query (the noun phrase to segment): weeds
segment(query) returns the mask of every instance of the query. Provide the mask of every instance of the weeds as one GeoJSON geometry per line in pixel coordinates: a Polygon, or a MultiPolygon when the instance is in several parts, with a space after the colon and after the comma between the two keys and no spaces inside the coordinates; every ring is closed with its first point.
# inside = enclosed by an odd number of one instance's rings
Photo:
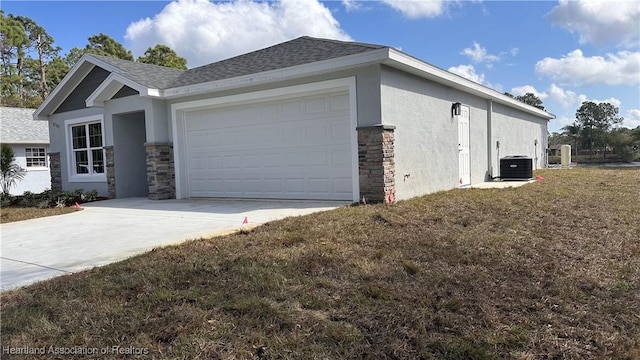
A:
{"type": "Polygon", "coordinates": [[[48,346],[54,344],[99,347],[118,345],[149,349],[149,358],[229,358],[292,359],[309,358],[540,359],[544,358],[619,359],[640,359],[640,170],[571,169],[539,171],[546,180],[514,189],[471,189],[443,192],[386,206],[358,206],[270,223],[239,234],[213,239],[203,239],[161,249],[114,264],[2,293],[2,346],[48,346]]]}

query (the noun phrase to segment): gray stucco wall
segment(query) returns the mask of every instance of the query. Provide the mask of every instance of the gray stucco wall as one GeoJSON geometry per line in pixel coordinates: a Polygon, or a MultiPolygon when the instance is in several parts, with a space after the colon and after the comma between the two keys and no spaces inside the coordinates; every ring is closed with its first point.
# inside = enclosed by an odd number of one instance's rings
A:
{"type": "MultiPolygon", "coordinates": [[[[61,152],[62,189],[70,191],[80,188],[87,190],[97,189],[101,196],[108,196],[107,181],[70,181],[69,174],[69,160],[66,147],[65,121],[77,119],[95,115],[103,115],[103,129],[105,141],[104,146],[114,146],[116,174],[123,174],[123,169],[118,173],[118,168],[127,169],[134,169],[140,166],[139,156],[145,153],[144,146],[140,148],[138,153],[133,156],[121,156],[133,150],[126,147],[130,145],[126,141],[114,142],[114,130],[128,131],[122,128],[114,129],[114,117],[118,118],[121,114],[127,114],[144,111],[147,124],[141,128],[139,123],[135,127],[134,131],[145,130],[144,136],[135,132],[136,140],[144,137],[146,141],[155,137],[164,142],[168,141],[168,118],[165,111],[167,107],[165,101],[140,97],[136,95],[107,101],[104,108],[88,108],[60,113],[52,114],[49,121],[50,129],[51,152],[61,152]]],[[[131,190],[131,194],[142,194],[142,190],[136,184],[131,190]]],[[[124,181],[115,183],[117,187],[124,186],[124,181]]],[[[128,190],[118,196],[127,194],[128,190]]]]}
{"type": "Polygon", "coordinates": [[[383,67],[381,80],[382,110],[382,124],[395,126],[396,198],[405,199],[415,196],[456,187],[459,179],[458,156],[458,124],[451,114],[451,103],[459,102],[470,107],[470,132],[471,184],[485,181],[488,172],[487,147],[487,101],[482,99],[394,69],[383,67]]]}
{"type": "Polygon", "coordinates": [[[60,152],[60,157],[62,181],[62,189],[68,191],[72,191],[76,189],[83,189],[87,191],[96,189],[100,196],[108,196],[106,180],[97,182],[75,182],[77,181],[70,182],[69,175],[69,159],[66,146],[67,142],[66,136],[65,121],[87,117],[102,114],[102,109],[96,108],[90,108],[50,115],[49,121],[50,143],[50,152],[60,152]]]}
{"type": "Polygon", "coordinates": [[[143,111],[138,112],[112,116],[114,139],[114,162],[116,185],[116,198],[137,197],[146,197],[148,194],[146,154],[144,145],[146,141],[145,124],[145,116],[143,111]]]}
{"type": "Polygon", "coordinates": [[[521,111],[498,104],[494,103],[492,125],[493,123],[492,141],[493,151],[492,164],[495,170],[495,176],[498,176],[499,162],[499,158],[512,155],[525,155],[534,159],[534,170],[543,168],[545,164],[545,154],[547,146],[547,121],[521,111]],[[499,149],[496,148],[496,141],[500,141],[500,145],[499,149]],[[538,143],[536,147],[535,143],[536,139],[538,143]]]}

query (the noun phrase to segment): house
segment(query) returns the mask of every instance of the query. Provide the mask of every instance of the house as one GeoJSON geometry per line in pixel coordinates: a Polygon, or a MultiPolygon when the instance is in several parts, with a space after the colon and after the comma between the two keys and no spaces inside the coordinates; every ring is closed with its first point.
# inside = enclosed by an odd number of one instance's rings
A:
{"type": "Polygon", "coordinates": [[[113,198],[147,196],[151,199],[220,198],[323,199],[378,202],[401,199],[485,181],[497,175],[500,156],[525,155],[533,159],[535,169],[544,166],[548,121],[555,116],[427,63],[388,46],[320,39],[305,36],[260,50],[184,71],[93,55],[84,55],[35,113],[33,118],[50,122],[52,187],[94,189],[113,198]]]}
{"type": "Polygon", "coordinates": [[[49,163],[47,154],[49,150],[49,130],[46,122],[32,120],[35,109],[0,107],[0,142],[10,145],[15,153],[15,162],[22,168],[26,170],[25,177],[11,188],[10,193],[14,195],[21,195],[26,191],[38,193],[51,188],[49,163]]]}

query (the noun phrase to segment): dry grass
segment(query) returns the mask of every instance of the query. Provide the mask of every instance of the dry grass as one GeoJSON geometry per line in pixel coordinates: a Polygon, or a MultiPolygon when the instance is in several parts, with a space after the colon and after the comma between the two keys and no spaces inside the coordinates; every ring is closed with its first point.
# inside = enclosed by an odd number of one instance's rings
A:
{"type": "MultiPolygon", "coordinates": [[[[149,350],[139,358],[204,359],[342,359],[346,358],[499,359],[640,359],[640,170],[573,169],[537,172],[546,180],[514,189],[469,189],[438,193],[391,206],[359,206],[280,221],[227,237],[193,241],[180,246],[164,248],[119,263],[52,280],[2,294],[2,345],[15,347],[82,346],[100,348],[116,345],[149,350]]],[[[106,357],[125,358],[110,351],[106,357]]]]}
{"type": "Polygon", "coordinates": [[[72,207],[54,208],[43,208],[43,209],[32,207],[16,207],[13,206],[9,207],[2,207],[0,210],[0,223],[7,223],[32,219],[50,216],[59,215],[70,213],[79,210],[72,207]]]}

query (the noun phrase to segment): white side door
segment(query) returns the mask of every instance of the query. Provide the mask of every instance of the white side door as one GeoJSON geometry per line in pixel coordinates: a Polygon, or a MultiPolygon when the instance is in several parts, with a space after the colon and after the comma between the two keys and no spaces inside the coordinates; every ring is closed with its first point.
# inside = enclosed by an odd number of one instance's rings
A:
{"type": "Polygon", "coordinates": [[[462,105],[461,110],[461,115],[458,116],[458,145],[459,167],[459,186],[471,185],[470,162],[470,147],[469,143],[470,133],[470,107],[462,105]]]}

